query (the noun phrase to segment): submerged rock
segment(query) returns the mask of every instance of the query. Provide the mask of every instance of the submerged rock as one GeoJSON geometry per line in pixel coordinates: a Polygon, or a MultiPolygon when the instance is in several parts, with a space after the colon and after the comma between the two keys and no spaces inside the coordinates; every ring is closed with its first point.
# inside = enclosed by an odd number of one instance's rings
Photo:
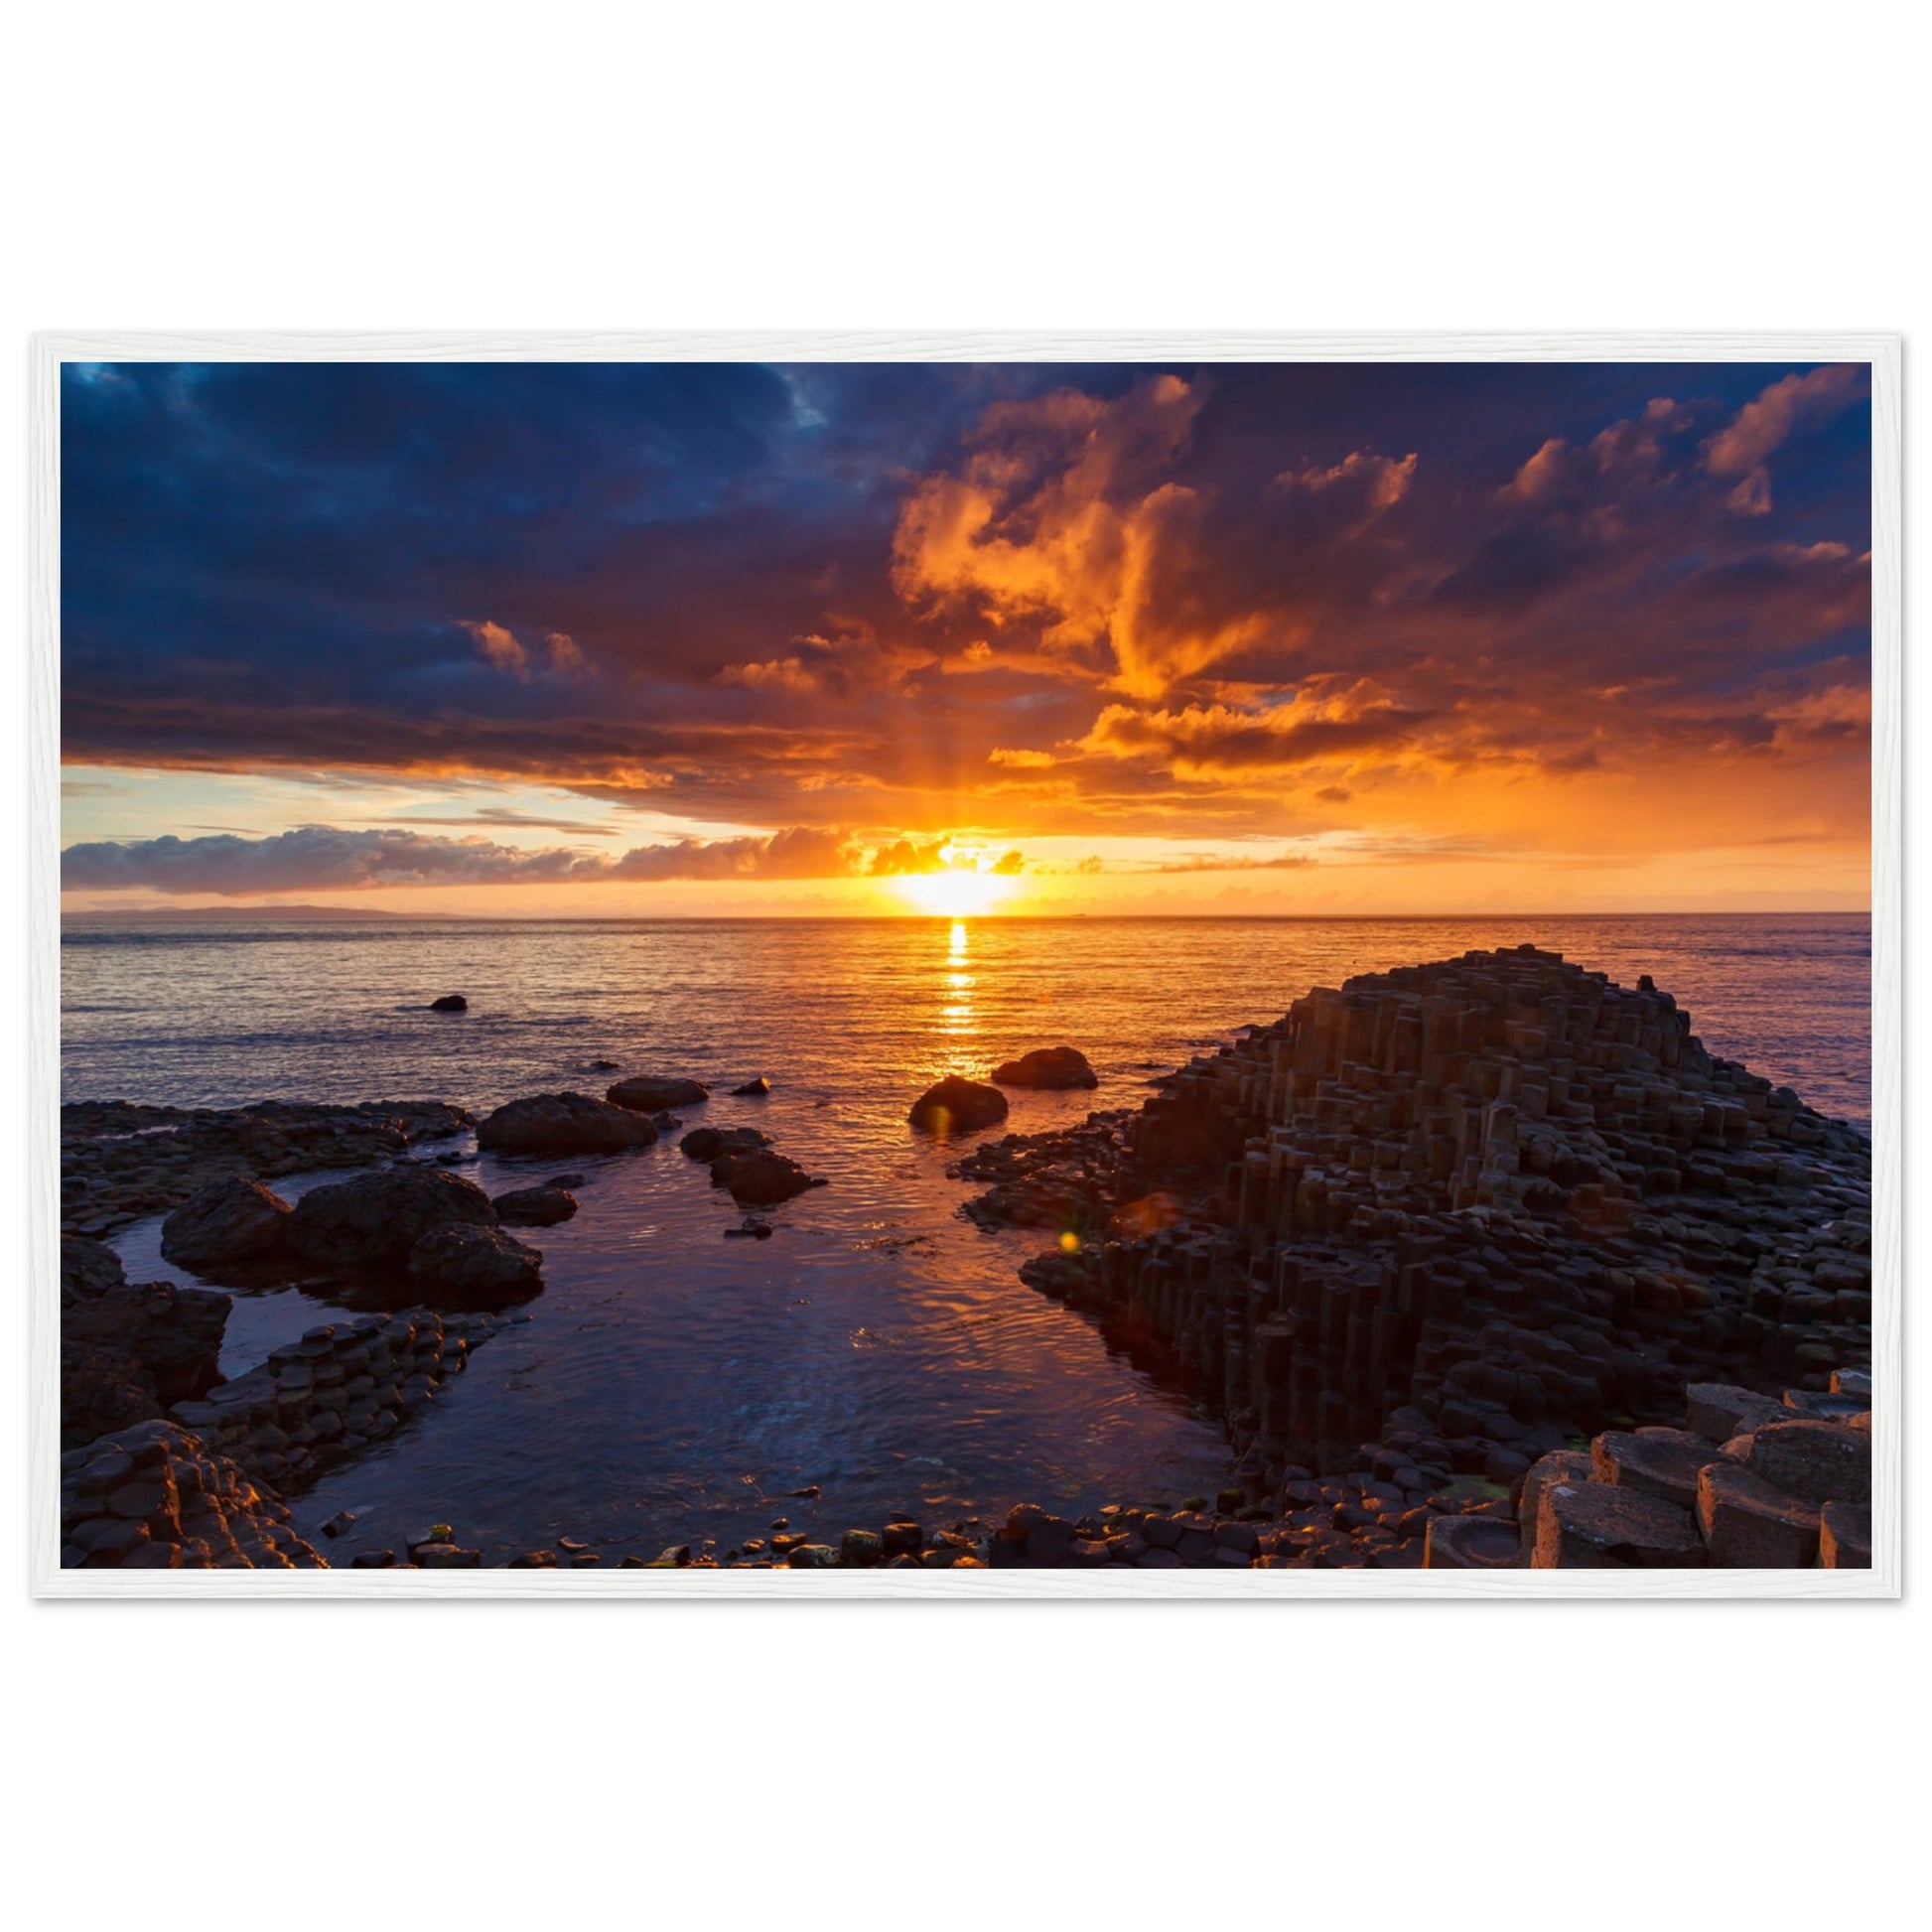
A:
{"type": "Polygon", "coordinates": [[[298,1202],[288,1221],[287,1236],[291,1248],[303,1259],[323,1267],[351,1269],[376,1265],[406,1265],[417,1242],[427,1233],[450,1226],[494,1227],[496,1217],[487,1195],[472,1180],[434,1167],[396,1167],[311,1190],[298,1202]]]}
{"type": "Polygon", "coordinates": [[[516,1240],[499,1226],[448,1225],[425,1234],[411,1247],[408,1264],[411,1277],[431,1289],[449,1294],[494,1298],[536,1293],[541,1287],[542,1253],[516,1240]]]}
{"type": "Polygon", "coordinates": [[[480,1147],[509,1154],[571,1154],[610,1153],[655,1144],[658,1129],[643,1116],[577,1092],[567,1091],[519,1098],[496,1109],[477,1127],[480,1147]]]}
{"type": "Polygon", "coordinates": [[[712,1182],[727,1187],[740,1206],[769,1207],[828,1183],[825,1177],[811,1175],[794,1161],[766,1148],[746,1153],[725,1155],[712,1165],[712,1182]]]}
{"type": "Polygon", "coordinates": [[[913,1127],[942,1137],[978,1131],[1006,1119],[1010,1104],[997,1087],[956,1075],[948,1075],[929,1088],[912,1106],[907,1117],[913,1127]]]}
{"type": "Polygon", "coordinates": [[[709,1097],[709,1089],[698,1081],[672,1076],[633,1076],[616,1083],[608,1089],[606,1099],[616,1106],[643,1114],[650,1114],[703,1102],[709,1097]]]}
{"type": "Polygon", "coordinates": [[[463,1013],[468,1011],[468,1000],[461,994],[450,994],[432,1000],[430,1010],[441,1013],[463,1013]]]}
{"type": "Polygon", "coordinates": [[[1099,1086],[1097,1076],[1083,1053],[1070,1045],[1032,1050],[995,1068],[992,1081],[1000,1086],[1046,1090],[1091,1089],[1099,1086]]]}
{"type": "Polygon", "coordinates": [[[509,1225],[546,1226],[558,1224],[574,1216],[579,1205],[574,1196],[563,1187],[550,1183],[506,1192],[494,1197],[492,1203],[500,1222],[509,1225]]]}
{"type": "Polygon", "coordinates": [[[767,1097],[771,1091],[771,1084],[767,1078],[759,1076],[731,1089],[733,1097],[767,1097]]]}
{"type": "Polygon", "coordinates": [[[161,1229],[161,1252],[168,1261],[200,1273],[240,1263],[258,1262],[283,1251],[292,1205],[259,1181],[236,1175],[210,1182],[166,1218],[161,1229]]]}

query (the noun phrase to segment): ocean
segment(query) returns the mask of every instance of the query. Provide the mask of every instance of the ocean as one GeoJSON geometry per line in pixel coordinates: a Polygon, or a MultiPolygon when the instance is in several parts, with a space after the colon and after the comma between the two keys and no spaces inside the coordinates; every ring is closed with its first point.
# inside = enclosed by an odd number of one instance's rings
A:
{"type": "MultiPolygon", "coordinates": [[[[674,921],[67,921],[63,933],[63,1097],[224,1107],[262,1099],[439,1099],[483,1111],[514,1095],[569,1087],[599,1093],[622,1070],[698,1077],[716,1096],[686,1120],[757,1124],[828,1184],[775,1211],[770,1241],[725,1240],[739,1215],[671,1140],[619,1161],[510,1163],[488,1156],[461,1169],[493,1192],[565,1167],[590,1173],[576,1219],[527,1234],[545,1252],[545,1292],[428,1414],[296,1500],[305,1534],[345,1507],[359,1514],[338,1560],[441,1520],[492,1562],[567,1534],[617,1558],[713,1537],[722,1553],[778,1517],[828,1538],[902,1508],[933,1528],[1035,1500],[1074,1513],[1106,1501],[1167,1501],[1217,1488],[1228,1464],[1219,1425],[1013,1272],[1044,1237],[978,1229],[957,1211],[973,1189],[945,1173],[961,1153],[911,1133],[905,1110],[927,1083],[1044,1044],[1078,1045],[1101,1076],[1097,1093],[1015,1094],[1005,1131],[1034,1132],[1141,1101],[1158,1074],[1350,974],[1530,940],[1629,984],[1645,972],[1688,1008],[1707,1046],[1794,1088],[1819,1111],[1869,1129],[1870,921],[1863,914],[1312,920],[944,919],[674,921]],[[724,1090],[760,1074],[773,1083],[768,1099],[729,1099],[724,1090]],[[461,1017],[426,1010],[449,991],[470,1001],[461,1017]]],[[[222,1361],[234,1373],[338,1311],[296,1290],[237,1295],[222,1361]]],[[[116,1237],[133,1279],[193,1279],[160,1259],[157,1221],[116,1237]]]]}

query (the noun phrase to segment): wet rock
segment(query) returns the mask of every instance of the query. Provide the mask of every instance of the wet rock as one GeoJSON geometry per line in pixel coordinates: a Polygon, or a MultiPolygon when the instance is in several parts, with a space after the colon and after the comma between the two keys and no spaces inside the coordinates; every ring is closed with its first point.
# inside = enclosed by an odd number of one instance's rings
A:
{"type": "Polygon", "coordinates": [[[786,1554],[787,1567],[800,1569],[827,1568],[835,1566],[839,1560],[839,1551],[832,1546],[807,1543],[794,1545],[786,1554]]]}
{"type": "Polygon", "coordinates": [[[416,1547],[411,1553],[419,1568],[433,1570],[481,1567],[482,1555],[481,1550],[464,1548],[450,1543],[432,1543],[416,1547]]]}
{"type": "Polygon", "coordinates": [[[759,1076],[730,1090],[734,1097],[767,1097],[771,1091],[771,1083],[764,1076],[759,1076]]]}
{"type": "Polygon", "coordinates": [[[826,1177],[810,1175],[799,1164],[767,1148],[721,1158],[712,1165],[712,1181],[727,1188],[741,1207],[761,1208],[777,1205],[813,1188],[828,1184],[826,1177]]]}
{"type": "Polygon", "coordinates": [[[1698,1433],[1649,1427],[1633,1433],[1605,1432],[1594,1439],[1591,1446],[1592,1470],[1595,1480],[1638,1489],[1684,1508],[1694,1507],[1700,1494],[1700,1473],[1706,1465],[1720,1459],[1722,1452],[1698,1433]]]}
{"type": "Polygon", "coordinates": [[[226,1293],[162,1284],[127,1284],[117,1258],[96,1243],[74,1248],[64,1242],[61,1302],[61,1441],[64,1450],[162,1415],[176,1403],[197,1400],[219,1381],[219,1350],[232,1300],[226,1293]]]}
{"type": "Polygon", "coordinates": [[[166,1217],[161,1228],[162,1256],[178,1266],[206,1274],[239,1264],[259,1263],[283,1252],[292,1209],[290,1203],[257,1180],[236,1175],[212,1181],[166,1217]]]}
{"type": "Polygon", "coordinates": [[[607,1092],[607,1102],[645,1115],[698,1104],[709,1098],[709,1088],[695,1080],[672,1076],[632,1076],[612,1085],[607,1092]]]}
{"type": "Polygon", "coordinates": [[[1870,1513],[1867,1505],[1834,1501],[1824,1505],[1820,1517],[1819,1562],[1826,1569],[1871,1568],[1870,1513]]]}
{"type": "Polygon", "coordinates": [[[385,1569],[397,1567],[397,1556],[393,1549],[381,1549],[360,1552],[351,1558],[350,1567],[360,1569],[385,1569]]]}
{"type": "Polygon", "coordinates": [[[1818,1561],[1820,1526],[1818,1506],[1776,1488],[1748,1470],[1729,1463],[1714,1462],[1702,1471],[1696,1503],[1698,1518],[1713,1566],[1731,1568],[1811,1568],[1818,1561]]]}
{"type": "Polygon", "coordinates": [[[450,994],[436,998],[430,1004],[430,1010],[441,1013],[463,1013],[468,1011],[468,1001],[462,994],[450,994]]]}
{"type": "Polygon", "coordinates": [[[508,1191],[493,1198],[492,1203],[499,1221],[506,1225],[549,1226],[568,1220],[577,1214],[579,1203],[569,1191],[553,1183],[508,1191]]]}
{"type": "Polygon", "coordinates": [[[861,1529],[849,1529],[843,1533],[839,1550],[839,1562],[846,1567],[877,1567],[882,1561],[885,1553],[882,1538],[877,1532],[861,1529]]]}
{"type": "Polygon", "coordinates": [[[61,1287],[64,1296],[90,1297],[125,1285],[124,1267],[117,1253],[103,1242],[73,1234],[64,1234],[61,1246],[61,1287]]]}
{"type": "Polygon", "coordinates": [[[1009,1103],[999,1088],[954,1074],[945,1077],[926,1090],[908,1111],[909,1125],[942,1138],[980,1131],[1008,1118],[1009,1103]]]}
{"type": "Polygon", "coordinates": [[[391,1168],[313,1189],[298,1202],[286,1225],[289,1246],[303,1261],[334,1270],[406,1266],[420,1238],[433,1231],[458,1226],[494,1227],[496,1217],[486,1194],[474,1181],[429,1165],[391,1168]]]}
{"type": "Polygon", "coordinates": [[[358,1519],[356,1511],[343,1509],[321,1526],[321,1533],[325,1536],[334,1539],[345,1534],[358,1519]]]}
{"type": "Polygon", "coordinates": [[[1727,1452],[1772,1485],[1820,1505],[1827,1502],[1868,1503],[1870,1492],[1870,1435],[1844,1423],[1797,1419],[1765,1424],[1726,1445],[1727,1452]]]}
{"type": "Polygon", "coordinates": [[[1091,1089],[1098,1087],[1098,1079],[1084,1054],[1070,1045],[1032,1050],[997,1067],[991,1077],[997,1086],[1044,1090],[1091,1089]]]}
{"type": "Polygon", "coordinates": [[[421,1237],[409,1251],[408,1266],[412,1279],[445,1296],[478,1297],[489,1301],[534,1294],[541,1289],[542,1254],[495,1226],[454,1225],[435,1229],[421,1237]]]}
{"type": "Polygon", "coordinates": [[[571,1091],[520,1098],[496,1109],[477,1127],[479,1147],[508,1154],[527,1155],[610,1154],[654,1144],[659,1134],[653,1123],[635,1112],[571,1091]]]}
{"type": "Polygon", "coordinates": [[[1544,1488],[1556,1482],[1584,1483],[1591,1479],[1593,1472],[1593,1457],[1591,1451],[1563,1449],[1544,1453],[1525,1475],[1517,1506],[1520,1532],[1521,1562],[1530,1565],[1539,1520],[1541,1495],[1544,1488]]]}
{"type": "Polygon", "coordinates": [[[1542,1490],[1532,1564],[1534,1568],[1666,1567],[1701,1566],[1706,1560],[1702,1538],[1691,1512],[1638,1490],[1594,1482],[1555,1482],[1542,1490]]]}
{"type": "Polygon", "coordinates": [[[885,1526],[882,1535],[882,1550],[887,1556],[919,1555],[924,1548],[924,1536],[920,1524],[906,1519],[896,1519],[885,1526]]]}
{"type": "Polygon", "coordinates": [[[1781,1405],[1776,1399],[1733,1385],[1695,1382],[1686,1389],[1688,1428],[1719,1445],[1764,1421],[1780,1420],[1781,1405]]]}
{"type": "Polygon", "coordinates": [[[715,1162],[725,1156],[754,1152],[770,1145],[768,1137],[756,1129],[748,1127],[702,1127],[685,1134],[679,1142],[680,1151],[688,1158],[707,1163],[715,1162]]]}

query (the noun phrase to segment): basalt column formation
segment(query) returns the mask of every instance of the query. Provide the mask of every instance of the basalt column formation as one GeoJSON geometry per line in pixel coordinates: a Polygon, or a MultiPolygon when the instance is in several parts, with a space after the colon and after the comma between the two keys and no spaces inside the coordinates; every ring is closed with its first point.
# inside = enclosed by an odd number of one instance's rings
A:
{"type": "Polygon", "coordinates": [[[960,1171],[996,1183],[972,1208],[985,1220],[1061,1229],[1060,1247],[1021,1271],[1035,1286],[1162,1344],[1226,1415],[1233,1440],[1256,1475],[1352,1466],[1385,1430],[1423,1431],[1450,1447],[1457,1467],[1511,1480],[1556,1438],[1678,1412],[1686,1382],[1709,1379],[1825,1390],[1832,1372],[1869,1361],[1869,1141],[1768,1081],[1705,1051],[1676,1001],[1644,979],[1634,991],[1529,946],[1361,977],[1299,999],[1284,1019],[1175,1073],[1140,1112],[1096,1116],[1069,1133],[982,1148],[960,1171]]]}

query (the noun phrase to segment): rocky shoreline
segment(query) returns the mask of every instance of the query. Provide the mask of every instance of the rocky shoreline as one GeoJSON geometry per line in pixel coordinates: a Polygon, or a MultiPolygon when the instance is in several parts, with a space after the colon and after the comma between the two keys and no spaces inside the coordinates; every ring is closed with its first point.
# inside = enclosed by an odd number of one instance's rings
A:
{"type": "MultiPolygon", "coordinates": [[[[1037,1228],[1054,1238],[1021,1278],[1079,1311],[1225,1422],[1230,1474],[1215,1497],[1122,1501],[1071,1521],[1036,1503],[928,1530],[911,1514],[827,1535],[778,1516],[766,1536],[623,1557],[624,1567],[1279,1568],[1845,1567],[1869,1564],[1870,1142],[1756,1075],[1707,1053],[1672,998],[1644,981],[1633,992],[1531,946],[1353,978],[1162,1080],[1145,1107],[1098,1112],[1068,1131],[983,1143],[952,1171],[984,1188],[963,1210],[986,1226],[1037,1228]]],[[[523,1155],[616,1155],[683,1124],[663,1110],[704,1100],[698,1083],[633,1075],[601,1101],[568,1092],[512,1101],[482,1122],[441,1103],[196,1111],[89,1102],[63,1110],[63,1565],[95,1568],[329,1564],[290,1529],[287,1496],[403,1426],[540,1285],[541,1255],[503,1230],[553,1224],[576,1210],[568,1173],[491,1199],[453,1172],[459,1134],[523,1155]],[[227,1295],[129,1283],[98,1236],[167,1209],[184,1252],[352,1276],[367,1311],[315,1330],[225,1382],[214,1371],[227,1295]],[[288,1204],[264,1183],[303,1171],[372,1169],[288,1204]]],[[[681,1142],[759,1231],[758,1211],[820,1183],[752,1129],[702,1129],[681,1142]]],[[[916,1131],[968,1132],[1005,1117],[999,1087],[954,1078],[913,1104],[916,1131]]],[[[428,1524],[394,1549],[357,1554],[360,1567],[480,1567],[453,1524],[428,1524]]],[[[1000,1084],[1092,1086],[1084,1056],[1054,1047],[1001,1066],[1000,1084]]],[[[517,1568],[593,1568],[603,1554],[569,1538],[511,1559],[517,1568]]]]}

